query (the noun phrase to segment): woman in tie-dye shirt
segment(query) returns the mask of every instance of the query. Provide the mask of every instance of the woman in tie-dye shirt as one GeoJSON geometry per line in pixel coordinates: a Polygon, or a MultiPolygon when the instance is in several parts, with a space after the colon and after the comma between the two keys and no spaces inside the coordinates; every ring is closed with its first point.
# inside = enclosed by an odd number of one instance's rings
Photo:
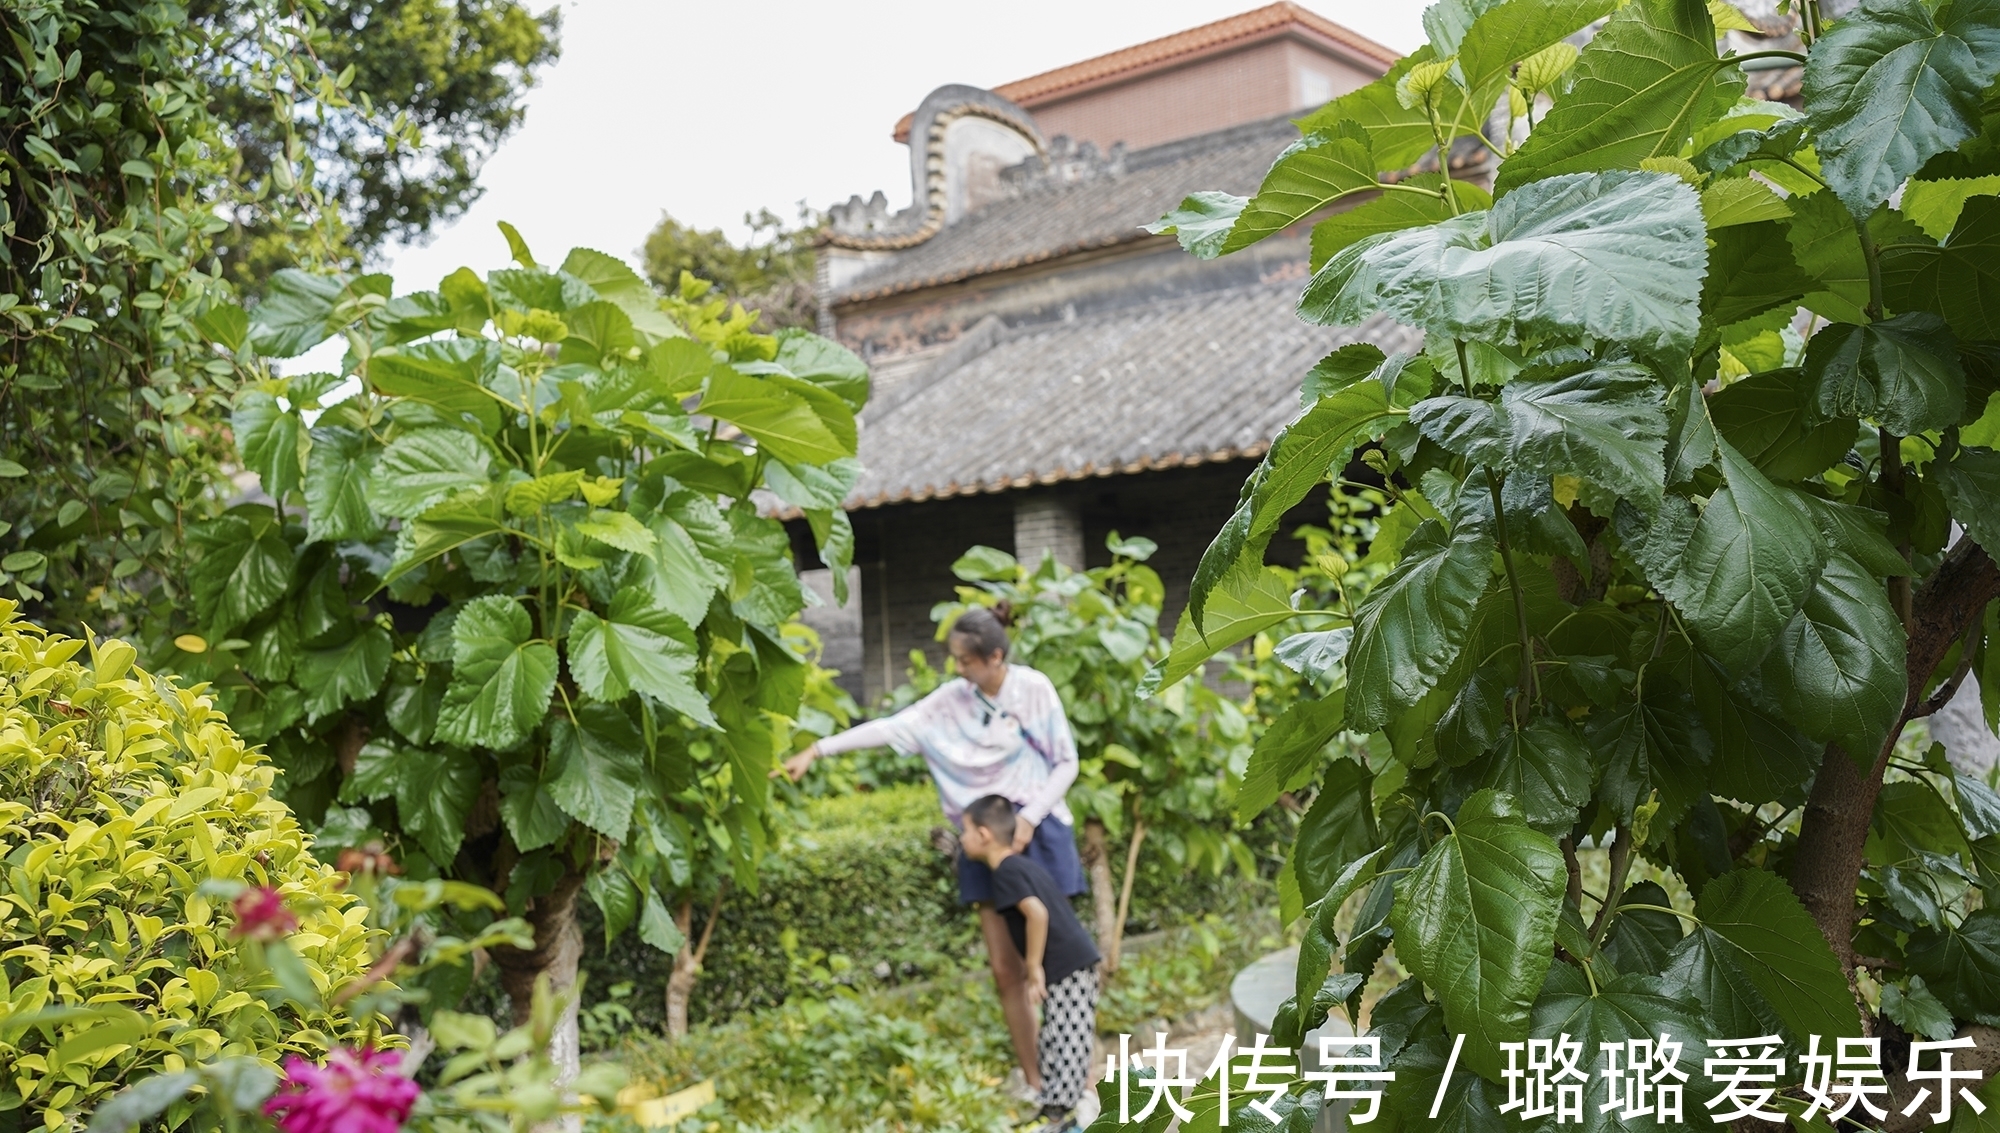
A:
{"type": "MultiPolygon", "coordinates": [[[[956,826],[970,802],[987,795],[1002,795],[1017,806],[1015,850],[1038,863],[1073,897],[1087,889],[1064,796],[1078,774],[1078,755],[1057,690],[1042,672],[1007,661],[1006,604],[997,609],[975,608],[958,618],[946,640],[959,676],[903,711],[819,741],[785,762],[784,771],[795,781],[803,776],[817,757],[882,746],[923,757],[936,784],[945,814],[956,826]]],[[[992,876],[987,866],[960,853],[957,864],[960,898],[978,909],[990,960],[1027,1085],[1039,1089],[1034,1022],[1021,961],[1002,918],[991,906],[992,876]]]]}

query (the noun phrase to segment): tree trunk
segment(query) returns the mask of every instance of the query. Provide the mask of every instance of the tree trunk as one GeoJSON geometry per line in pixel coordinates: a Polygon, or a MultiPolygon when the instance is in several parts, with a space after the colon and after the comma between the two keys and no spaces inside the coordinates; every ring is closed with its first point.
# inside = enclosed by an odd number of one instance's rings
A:
{"type": "Polygon", "coordinates": [[[1136,864],[1146,833],[1144,821],[1134,819],[1132,837],[1128,847],[1111,939],[1105,951],[1108,964],[1114,971],[1119,964],[1122,951],[1122,936],[1129,913],[1130,902],[1136,875],[1136,864]]]}
{"type": "Polygon", "coordinates": [[[684,1037],[688,1031],[688,1009],[705,954],[713,935],[727,890],[726,880],[719,889],[697,944],[692,939],[692,899],[683,900],[675,915],[675,922],[686,942],[675,955],[666,994],[667,1027],[670,1038],[677,1039],[684,1037]]]}
{"type": "Polygon", "coordinates": [[[1117,969],[1117,960],[1109,949],[1117,928],[1115,895],[1106,828],[1099,819],[1086,819],[1082,854],[1088,875],[1092,897],[1096,939],[1106,948],[1102,973],[1108,976],[1117,969]]]}
{"type": "MultiPolygon", "coordinates": [[[[584,879],[582,872],[566,871],[551,891],[531,900],[526,917],[534,932],[534,947],[529,951],[500,946],[492,951],[493,962],[499,967],[502,986],[509,998],[515,1025],[525,1024],[531,1017],[534,986],[539,975],[548,975],[551,994],[570,997],[551,1037],[549,1055],[557,1070],[556,1085],[561,1088],[574,1081],[580,1070],[579,1005],[573,993],[576,987],[582,950],[582,936],[575,917],[576,900],[584,879]]],[[[566,1120],[564,1126],[571,1127],[575,1122],[566,1120]]]]}
{"type": "MultiPolygon", "coordinates": [[[[1852,940],[1858,917],[1856,894],[1864,846],[1889,756],[1906,723],[1935,709],[1936,705],[1919,703],[1930,678],[1951,648],[1978,622],[1987,603],[2000,594],[2000,566],[1968,538],[1961,538],[1914,597],[1907,632],[1906,673],[1909,685],[1902,714],[1880,751],[1865,753],[1866,765],[1836,745],[1827,746],[1802,819],[1798,845],[1792,857],[1791,884],[1852,981],[1855,955],[1852,940]]],[[[1950,689],[1944,689],[1939,704],[1949,699],[1950,689]]]]}

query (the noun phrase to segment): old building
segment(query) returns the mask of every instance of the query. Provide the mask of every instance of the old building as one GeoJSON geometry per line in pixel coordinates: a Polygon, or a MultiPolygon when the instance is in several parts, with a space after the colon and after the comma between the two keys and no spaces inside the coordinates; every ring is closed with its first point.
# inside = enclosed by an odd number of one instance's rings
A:
{"type": "Polygon", "coordinates": [[[1292,312],[1308,270],[1305,225],[1226,259],[1202,263],[1142,228],[1199,188],[1250,194],[1273,158],[1299,135],[1287,117],[1375,79],[1398,55],[1292,3],[1280,3],[990,90],[950,85],[931,92],[893,132],[910,150],[913,205],[891,214],[882,192],[835,207],[820,259],[823,328],[870,362],[875,390],[861,421],[862,479],[847,504],[856,532],[854,594],[847,609],[811,610],[851,691],[870,699],[901,681],[909,651],[922,647],[941,662],[929,611],[954,593],[949,564],[971,544],[988,544],[1036,559],[1046,550],[1072,566],[1100,565],[1107,531],[1154,538],[1173,619],[1203,547],[1234,506],[1242,480],[1277,431],[1298,412],[1300,377],[1340,344],[1364,338],[1391,350],[1411,346],[1407,331],[1385,322],[1344,330],[1306,326],[1292,312]]]}

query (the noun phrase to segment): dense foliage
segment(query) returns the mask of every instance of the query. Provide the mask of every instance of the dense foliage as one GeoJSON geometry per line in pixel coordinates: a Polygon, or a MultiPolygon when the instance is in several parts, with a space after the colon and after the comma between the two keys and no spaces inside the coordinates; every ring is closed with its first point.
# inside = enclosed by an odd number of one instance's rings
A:
{"type": "MultiPolygon", "coordinates": [[[[1466,1041],[1439,1120],[1459,1128],[1499,1127],[1501,1044],[1566,1031],[1586,1044],[1660,1035],[1779,1035],[1802,1051],[1809,1036],[1969,1037],[1988,1066],[1999,1012],[2000,799],[1988,784],[1900,741],[1974,669],[2000,682],[1986,633],[2000,584],[2000,410],[1989,411],[2000,326],[1987,284],[2000,207],[2000,121],[1990,116],[2000,64],[2000,7],[1968,1],[1871,0],[1835,23],[1799,4],[1806,53],[1763,52],[1804,64],[1804,110],[1743,98],[1742,57],[1719,56],[1710,8],[1695,0],[1442,0],[1425,14],[1431,42],[1379,80],[1312,113],[1252,198],[1198,192],[1159,225],[1202,257],[1234,252],[1350,196],[1366,199],[1315,224],[1302,319],[1343,326],[1383,313],[1426,333],[1414,356],[1350,345],[1306,374],[1306,410],[1276,440],[1199,568],[1189,615],[1156,679],[1169,686],[1208,654],[1293,617],[1290,585],[1262,556],[1279,516],[1357,451],[1390,479],[1372,554],[1394,566],[1342,613],[1349,626],[1314,643],[1332,680],[1286,709],[1247,770],[1261,800],[1323,763],[1327,789],[1302,825],[1290,867],[1310,921],[1277,1042],[1289,1043],[1356,994],[1391,943],[1412,980],[1375,1007],[1395,1123],[1424,1128],[1454,1032],[1466,1041]],[[1483,147],[1498,164],[1492,192],[1430,172],[1384,179],[1457,142],[1483,147]],[[1576,852],[1587,839],[1609,848],[1609,889],[1585,893],[1576,852]],[[1677,911],[1657,884],[1627,885],[1642,859],[1696,896],[1677,911]],[[1581,53],[1562,40],[1605,18],[1581,53]],[[1342,733],[1370,736],[1365,755],[1333,742],[1342,733]]],[[[1187,1128],[1212,1127],[1219,1105],[1210,1081],[1187,1128]]],[[[1893,1056],[1886,1067],[1901,1099],[1912,1095],[1893,1056]]],[[[1717,1087],[1697,1075],[1688,1112],[1717,1087]]],[[[1624,1122],[1587,1104],[1590,1124],[1624,1122]]]]}
{"type": "Polygon", "coordinates": [[[460,269],[434,290],[392,297],[388,278],[280,274],[254,313],[218,307],[203,322],[242,374],[232,425],[241,456],[272,502],[242,503],[194,531],[193,603],[177,641],[181,669],[210,676],[244,732],[268,743],[286,772],[286,796],[310,816],[327,809],[326,838],[349,845],[380,837],[414,875],[440,873],[490,886],[536,925],[536,948],[496,954],[518,1014],[534,975],[553,965],[567,987],[579,948],[570,911],[580,888],[600,907],[609,936],[634,927],[656,949],[679,950],[693,899],[715,900],[729,881],[752,892],[772,820],[767,771],[797,746],[801,717],[829,730],[838,720],[807,701],[811,636],[792,620],[806,602],[783,527],[751,502],[764,489],[806,510],[827,560],[844,563],[852,534],[836,504],[854,477],[855,412],[867,394],[867,372],[849,352],[803,331],[762,337],[695,280],[666,302],[620,261],[580,248],[558,267],[540,266],[509,227],[519,265],[480,276],[460,269]],[[275,375],[265,359],[297,355],[331,335],[347,336],[346,374],[275,375]],[[348,374],[361,388],[329,408],[319,402],[348,374]]]}
{"type": "Polygon", "coordinates": [[[766,208],[743,218],[750,237],[740,244],[719,229],[701,229],[664,214],[639,250],[645,275],[664,292],[677,289],[683,271],[711,283],[722,292],[757,310],[767,329],[816,328],[818,319],[816,292],[816,241],[824,218],[802,207],[797,225],[789,224],[766,208]]]}
{"type": "MultiPolygon", "coordinates": [[[[301,68],[317,68],[342,80],[361,106],[332,106],[306,120],[288,120],[255,85],[242,82],[246,69],[227,66],[263,52],[258,14],[241,0],[201,0],[188,6],[193,22],[209,36],[200,76],[211,92],[210,111],[224,124],[236,154],[238,179],[255,183],[289,160],[307,162],[339,222],[348,258],[361,258],[393,242],[419,243],[432,228],[458,219],[483,191],[477,180],[485,161],[525,118],[525,93],[558,55],[559,9],[552,5],[538,16],[521,0],[319,0],[306,7],[319,31],[301,68]]],[[[295,262],[292,249],[259,209],[232,210],[231,261],[233,278],[247,285],[295,262]]]]}
{"type": "Polygon", "coordinates": [[[528,20],[513,3],[443,5],[215,0],[189,9],[155,0],[9,0],[0,9],[8,40],[0,61],[6,155],[0,189],[0,484],[0,587],[43,623],[76,632],[84,624],[133,636],[150,661],[162,659],[155,617],[186,601],[184,540],[188,527],[213,515],[230,492],[221,475],[232,454],[221,428],[235,387],[229,365],[209,355],[193,323],[229,290],[225,265],[338,264],[469,200],[477,155],[518,119],[518,92],[527,68],[550,57],[553,23],[528,20]],[[366,167],[383,171],[340,184],[365,199],[328,202],[329,177],[366,167]],[[411,27],[393,27],[395,14],[417,17],[411,27]]]}
{"type": "Polygon", "coordinates": [[[338,874],[315,859],[297,822],[269,792],[277,770],[233,733],[208,698],[134,667],[135,649],[114,639],[100,645],[39,631],[18,620],[16,603],[0,601],[0,860],[0,1055],[9,1073],[0,1088],[0,1128],[76,1128],[120,1086],[195,1063],[246,1057],[271,1066],[289,1053],[319,1057],[335,1042],[356,1040],[370,1020],[288,1000],[254,948],[235,936],[228,897],[246,885],[272,888],[298,910],[294,973],[321,992],[348,983],[369,968],[371,930],[338,874]]]}

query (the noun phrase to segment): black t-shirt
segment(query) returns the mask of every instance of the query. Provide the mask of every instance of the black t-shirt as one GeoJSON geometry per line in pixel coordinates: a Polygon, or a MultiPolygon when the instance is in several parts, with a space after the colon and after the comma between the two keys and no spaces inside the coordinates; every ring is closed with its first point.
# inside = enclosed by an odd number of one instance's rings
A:
{"type": "Polygon", "coordinates": [[[1004,858],[992,872],[993,905],[1005,919],[1016,948],[1026,957],[1026,920],[1017,905],[1026,897],[1037,897],[1048,910],[1049,922],[1043,965],[1046,983],[1052,986],[1077,971],[1094,965],[1101,959],[1094,942],[1078,920],[1067,896],[1043,867],[1017,853],[1004,858]]]}

